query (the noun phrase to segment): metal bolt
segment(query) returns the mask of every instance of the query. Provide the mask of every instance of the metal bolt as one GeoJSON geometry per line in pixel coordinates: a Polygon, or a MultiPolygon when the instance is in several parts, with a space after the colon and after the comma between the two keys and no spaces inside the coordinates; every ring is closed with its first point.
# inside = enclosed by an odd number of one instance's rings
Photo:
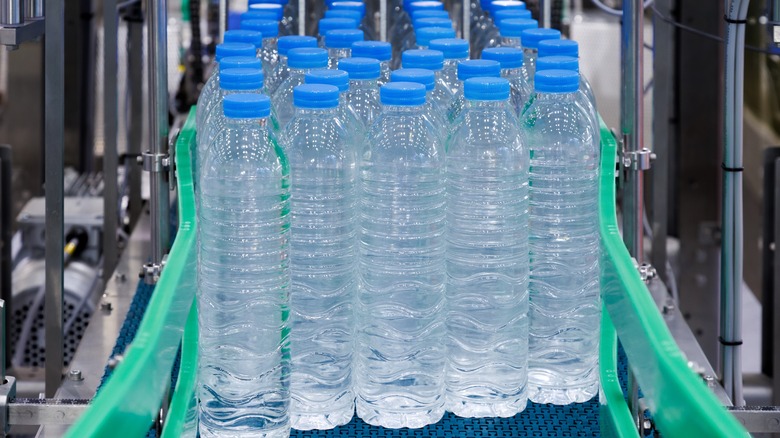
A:
{"type": "Polygon", "coordinates": [[[101,310],[107,313],[110,313],[113,309],[112,303],[109,301],[103,301],[100,306],[101,310]]]}
{"type": "Polygon", "coordinates": [[[72,381],[81,381],[84,379],[83,378],[81,370],[75,369],[69,371],[67,378],[72,381]]]}
{"type": "Polygon", "coordinates": [[[653,425],[651,420],[649,419],[644,419],[642,426],[643,430],[643,432],[651,431],[653,429],[653,425]]]}

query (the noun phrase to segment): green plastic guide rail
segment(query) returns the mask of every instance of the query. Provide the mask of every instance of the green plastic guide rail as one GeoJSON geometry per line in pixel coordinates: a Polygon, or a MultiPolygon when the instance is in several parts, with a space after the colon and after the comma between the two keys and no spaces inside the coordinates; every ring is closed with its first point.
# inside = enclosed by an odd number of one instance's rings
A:
{"type": "MultiPolygon", "coordinates": [[[[718,401],[701,380],[688,366],[639,276],[618,232],[615,205],[615,173],[616,141],[603,123],[601,129],[601,151],[602,155],[599,205],[601,218],[603,315],[601,328],[600,373],[602,388],[600,400],[600,427],[603,437],[638,437],[637,432],[617,378],[617,341],[621,342],[659,431],[666,437],[729,437],[750,436],[718,401]]],[[[179,230],[164,270],[135,339],[126,353],[124,360],[109,378],[89,409],[69,431],[67,437],[137,437],[145,436],[156,417],[168,384],[177,347],[181,345],[181,366],[163,431],[162,438],[179,437],[190,430],[195,420],[195,391],[197,348],[197,315],[194,307],[196,256],[194,228],[195,216],[190,155],[195,139],[194,111],[192,111],[176,142],[176,157],[179,197],[179,230]]]]}

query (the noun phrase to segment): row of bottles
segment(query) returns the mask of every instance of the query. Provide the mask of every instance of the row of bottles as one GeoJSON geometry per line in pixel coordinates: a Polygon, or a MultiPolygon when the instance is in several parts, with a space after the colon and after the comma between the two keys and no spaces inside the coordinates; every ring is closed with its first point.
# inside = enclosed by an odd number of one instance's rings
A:
{"type": "Polygon", "coordinates": [[[565,404],[590,400],[598,391],[599,264],[597,196],[599,149],[597,114],[589,85],[579,72],[577,42],[560,39],[560,32],[538,28],[513,1],[496,1],[484,23],[499,24],[495,39],[486,42],[480,59],[469,59],[469,44],[443,26],[443,4],[434,1],[412,2],[400,10],[410,10],[416,44],[400,53],[401,69],[393,70],[393,45],[364,39],[367,33],[357,29],[361,7],[336,0],[319,23],[320,37],[279,36],[255,13],[263,12],[251,5],[240,30],[230,30],[217,48],[215,72],[204,87],[197,109],[197,150],[193,151],[199,221],[199,278],[200,352],[199,375],[200,431],[201,436],[287,436],[290,429],[328,429],[348,423],[355,414],[372,425],[414,428],[437,422],[447,410],[463,417],[510,417],[523,410],[528,402],[565,404]]]}

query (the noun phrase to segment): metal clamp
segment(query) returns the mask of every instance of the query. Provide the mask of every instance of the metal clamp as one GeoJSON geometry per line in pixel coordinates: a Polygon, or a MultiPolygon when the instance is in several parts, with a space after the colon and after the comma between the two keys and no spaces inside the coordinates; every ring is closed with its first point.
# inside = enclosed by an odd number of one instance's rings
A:
{"type": "Polygon", "coordinates": [[[7,435],[10,429],[9,412],[9,407],[16,394],[16,381],[14,377],[7,375],[0,386],[0,430],[3,436],[7,435]]]}
{"type": "Polygon", "coordinates": [[[653,279],[657,277],[657,272],[655,268],[651,264],[647,263],[643,263],[636,269],[638,269],[641,280],[647,284],[651,283],[653,279]]]}
{"type": "Polygon", "coordinates": [[[166,253],[162,259],[161,263],[159,264],[151,262],[144,264],[141,269],[139,276],[147,284],[152,285],[156,284],[159,280],[161,273],[165,266],[167,262],[168,255],[166,253]]]}
{"type": "Polygon", "coordinates": [[[635,171],[640,170],[638,171],[650,170],[652,161],[656,159],[656,154],[646,148],[644,148],[638,151],[624,151],[621,158],[621,162],[625,170],[626,169],[630,169],[635,171]]]}
{"type": "Polygon", "coordinates": [[[166,154],[154,154],[147,150],[138,157],[138,163],[142,165],[143,169],[148,172],[170,172],[170,156],[166,154]]]}

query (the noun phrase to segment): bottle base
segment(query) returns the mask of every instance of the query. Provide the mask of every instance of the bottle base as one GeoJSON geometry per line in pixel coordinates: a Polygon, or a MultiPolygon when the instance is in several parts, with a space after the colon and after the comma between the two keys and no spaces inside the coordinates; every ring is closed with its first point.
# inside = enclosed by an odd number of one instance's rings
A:
{"type": "Polygon", "coordinates": [[[290,419],[292,428],[298,430],[327,430],[348,424],[352,419],[354,415],[354,409],[350,409],[337,412],[330,412],[326,414],[306,413],[297,414],[292,412],[290,419]]]}
{"type": "Polygon", "coordinates": [[[492,402],[489,400],[484,400],[480,402],[471,401],[460,399],[448,400],[446,406],[446,410],[459,417],[468,418],[479,418],[496,417],[507,418],[512,417],[525,410],[527,403],[527,398],[519,400],[492,402]]]}
{"type": "Polygon", "coordinates": [[[234,430],[212,429],[200,425],[198,429],[199,436],[203,438],[285,438],[290,436],[290,427],[279,428],[269,431],[264,431],[261,429],[234,430]]]}
{"type": "Polygon", "coordinates": [[[392,429],[405,428],[421,428],[436,423],[441,420],[445,412],[444,406],[422,411],[413,411],[407,410],[399,411],[379,410],[358,401],[357,406],[357,415],[365,422],[373,426],[378,426],[392,429]]]}
{"type": "Polygon", "coordinates": [[[583,403],[588,401],[598,394],[599,390],[598,380],[586,386],[572,387],[564,389],[556,387],[535,386],[529,382],[529,393],[528,397],[530,401],[540,404],[545,404],[566,405],[574,403],[583,403]]]}

